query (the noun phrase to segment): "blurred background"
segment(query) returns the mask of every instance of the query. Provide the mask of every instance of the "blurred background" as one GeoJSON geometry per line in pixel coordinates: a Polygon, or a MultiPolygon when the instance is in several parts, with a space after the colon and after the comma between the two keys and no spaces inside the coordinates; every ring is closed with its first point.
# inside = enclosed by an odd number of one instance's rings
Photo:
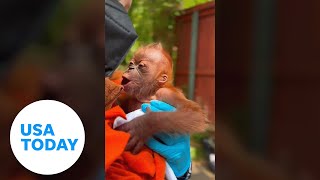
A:
{"type": "Polygon", "coordinates": [[[181,88],[188,99],[198,102],[206,111],[212,124],[205,133],[196,134],[191,137],[192,141],[191,153],[192,155],[193,171],[191,179],[198,180],[214,179],[214,165],[215,157],[214,150],[215,146],[214,139],[214,126],[215,116],[214,105],[215,100],[214,96],[215,82],[215,5],[214,1],[206,0],[173,0],[169,1],[155,0],[141,0],[137,1],[133,0],[129,15],[139,37],[131,49],[125,60],[119,68],[121,70],[125,70],[135,51],[143,45],[154,42],[161,42],[164,47],[171,55],[174,61],[175,86],[181,88]]]}
{"type": "Polygon", "coordinates": [[[0,179],[93,179],[104,176],[104,67],[104,1],[100,0],[82,1],[84,0],[46,1],[31,0],[27,1],[11,0],[1,2],[0,10],[1,14],[0,18],[2,23],[0,37],[1,56],[0,67],[0,134],[0,170],[0,179]],[[21,109],[30,103],[42,99],[52,99],[60,101],[68,105],[75,110],[81,119],[86,131],[86,145],[81,156],[74,166],[63,173],[52,176],[42,176],[32,173],[21,166],[14,156],[10,148],[9,135],[11,124],[15,117],[21,109]]]}
{"type": "Polygon", "coordinates": [[[320,178],[319,164],[320,158],[319,154],[320,144],[318,139],[320,135],[319,125],[320,110],[319,106],[320,98],[319,93],[320,63],[319,59],[320,25],[320,1],[308,0],[303,2],[282,0],[246,0],[242,1],[230,0],[216,1],[217,12],[216,19],[216,94],[216,150],[217,154],[216,169],[216,178],[220,180],[247,179],[263,180],[288,179],[315,180],[320,178]]]}

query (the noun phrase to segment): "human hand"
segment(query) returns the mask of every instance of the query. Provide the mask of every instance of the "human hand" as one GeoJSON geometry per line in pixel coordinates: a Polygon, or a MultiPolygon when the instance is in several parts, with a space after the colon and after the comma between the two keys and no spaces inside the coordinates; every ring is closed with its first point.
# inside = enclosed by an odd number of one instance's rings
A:
{"type": "MultiPolygon", "coordinates": [[[[154,136],[154,138],[150,138],[147,142],[147,146],[161,155],[166,158],[167,161],[177,177],[183,176],[190,166],[191,161],[190,148],[190,135],[174,135],[161,133],[154,136]]],[[[154,112],[159,112],[164,111],[171,112],[177,110],[174,107],[164,102],[156,100],[152,100],[149,104],[143,104],[141,110],[147,112],[149,107],[149,109],[154,112]]]]}
{"type": "Polygon", "coordinates": [[[127,144],[125,149],[126,151],[130,151],[134,154],[137,154],[141,150],[148,138],[152,136],[153,135],[153,131],[152,128],[149,127],[149,123],[147,123],[147,120],[144,115],[142,116],[140,116],[131,121],[120,126],[115,129],[118,130],[129,133],[130,134],[130,138],[127,144]]]}
{"type": "Polygon", "coordinates": [[[163,133],[154,136],[154,138],[150,138],[146,143],[148,147],[155,151],[165,158],[168,163],[177,177],[183,176],[189,168],[191,163],[190,146],[190,136],[188,135],[171,135],[163,133]]]}
{"type": "Polygon", "coordinates": [[[171,105],[161,101],[157,100],[153,100],[149,102],[151,103],[149,104],[146,103],[142,104],[141,108],[143,112],[147,113],[148,111],[148,109],[153,112],[160,112],[164,111],[167,112],[171,112],[176,111],[176,108],[172,106],[171,105]]]}

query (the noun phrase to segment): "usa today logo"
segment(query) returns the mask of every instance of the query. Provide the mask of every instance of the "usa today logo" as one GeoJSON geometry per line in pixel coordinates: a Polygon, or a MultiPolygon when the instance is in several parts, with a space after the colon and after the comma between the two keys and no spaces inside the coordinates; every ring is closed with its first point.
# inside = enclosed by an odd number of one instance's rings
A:
{"type": "Polygon", "coordinates": [[[20,111],[16,117],[11,127],[10,136],[10,142],[13,153],[18,161],[27,169],[35,173],[45,175],[51,175],[60,173],[71,167],[78,159],[83,151],[85,140],[85,134],[83,125],[79,117],[73,109],[66,105],[60,102],[51,100],[42,100],[30,104],[20,111]]]}

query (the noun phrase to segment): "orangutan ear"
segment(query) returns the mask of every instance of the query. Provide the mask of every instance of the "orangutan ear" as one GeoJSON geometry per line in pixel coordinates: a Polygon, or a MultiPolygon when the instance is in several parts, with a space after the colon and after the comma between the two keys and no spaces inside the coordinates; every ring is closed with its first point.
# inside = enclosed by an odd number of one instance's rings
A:
{"type": "Polygon", "coordinates": [[[165,84],[168,80],[168,75],[164,74],[161,74],[161,75],[158,80],[160,82],[158,83],[165,84]]]}

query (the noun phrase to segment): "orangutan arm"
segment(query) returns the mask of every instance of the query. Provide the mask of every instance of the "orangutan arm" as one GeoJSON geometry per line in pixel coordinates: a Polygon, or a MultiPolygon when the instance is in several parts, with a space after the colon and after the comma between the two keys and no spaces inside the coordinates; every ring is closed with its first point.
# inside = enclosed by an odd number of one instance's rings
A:
{"type": "Polygon", "coordinates": [[[167,103],[177,108],[177,112],[150,112],[146,114],[147,118],[151,120],[146,122],[150,124],[149,126],[153,126],[157,127],[155,131],[161,132],[178,133],[189,133],[201,132],[205,130],[209,122],[207,116],[202,109],[198,104],[190,100],[186,99],[182,92],[178,89],[174,87],[168,88],[162,88],[156,92],[156,99],[167,103]]]}
{"type": "Polygon", "coordinates": [[[161,100],[176,107],[178,111],[172,112],[148,112],[144,115],[136,118],[136,120],[132,121],[121,126],[117,129],[127,132],[131,135],[130,139],[126,147],[126,150],[130,150],[134,153],[138,153],[143,146],[147,139],[153,135],[161,132],[168,133],[191,134],[189,133],[201,132],[205,130],[208,124],[208,120],[205,114],[198,104],[185,98],[182,93],[178,94],[175,90],[170,89],[162,90],[156,94],[157,99],[161,100]]]}

